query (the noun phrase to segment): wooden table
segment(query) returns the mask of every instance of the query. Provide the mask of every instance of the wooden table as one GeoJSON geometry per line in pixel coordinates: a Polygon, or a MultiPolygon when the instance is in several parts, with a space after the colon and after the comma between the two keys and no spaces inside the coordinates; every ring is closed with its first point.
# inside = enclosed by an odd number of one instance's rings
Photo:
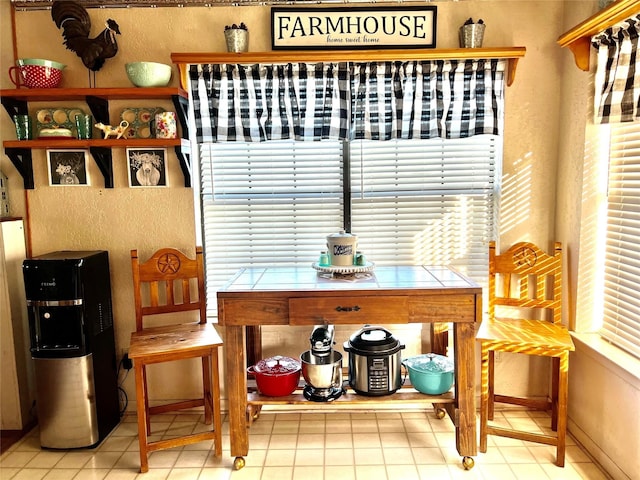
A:
{"type": "MultiPolygon", "coordinates": [[[[245,351],[246,331],[262,325],[308,325],[310,334],[314,325],[331,324],[390,324],[452,322],[454,339],[455,385],[451,408],[447,409],[455,425],[457,450],[463,458],[464,468],[471,468],[474,462],[471,456],[477,455],[475,389],[475,322],[480,322],[482,290],[479,285],[447,267],[392,266],[376,268],[371,278],[351,282],[323,277],[310,267],[242,268],[218,293],[219,324],[225,327],[225,352],[231,450],[236,470],[242,468],[249,448],[247,408],[248,404],[245,351]]],[[[299,397],[279,397],[273,399],[273,403],[301,404],[299,397]]],[[[377,402],[402,401],[403,397],[396,393],[391,395],[377,398],[377,402]]],[[[437,402],[439,398],[417,393],[422,401],[437,402]]],[[[357,405],[356,397],[363,399],[370,398],[351,394],[351,400],[357,405]]],[[[336,402],[351,401],[340,397],[336,402]]],[[[322,404],[313,403],[313,409],[322,404]]]]}

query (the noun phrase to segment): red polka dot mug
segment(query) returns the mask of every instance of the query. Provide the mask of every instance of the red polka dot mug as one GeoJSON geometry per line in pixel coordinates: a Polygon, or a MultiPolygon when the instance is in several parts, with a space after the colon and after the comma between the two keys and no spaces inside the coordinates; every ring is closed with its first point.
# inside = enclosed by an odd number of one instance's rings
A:
{"type": "Polygon", "coordinates": [[[28,88],[54,88],[59,86],[62,78],[62,71],[66,65],[54,61],[41,59],[19,59],[16,66],[10,67],[9,74],[11,81],[18,87],[26,86],[28,88]]]}

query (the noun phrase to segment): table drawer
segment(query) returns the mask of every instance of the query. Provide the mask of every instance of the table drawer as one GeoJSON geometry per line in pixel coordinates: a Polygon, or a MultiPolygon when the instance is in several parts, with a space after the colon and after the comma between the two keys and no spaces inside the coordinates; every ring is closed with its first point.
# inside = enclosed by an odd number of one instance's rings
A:
{"type": "Polygon", "coordinates": [[[341,296],[339,297],[306,297],[289,299],[289,320],[291,325],[343,324],[353,324],[408,323],[407,296],[341,296]]]}
{"type": "Polygon", "coordinates": [[[288,322],[288,304],[286,298],[264,298],[255,300],[237,299],[218,299],[219,310],[220,314],[219,321],[220,325],[247,325],[251,326],[264,325],[286,325],[288,322]]]}
{"type": "Polygon", "coordinates": [[[409,304],[409,313],[411,322],[425,323],[442,322],[472,322],[476,321],[476,311],[479,306],[475,303],[481,301],[480,296],[468,295],[413,296],[409,304]]]}

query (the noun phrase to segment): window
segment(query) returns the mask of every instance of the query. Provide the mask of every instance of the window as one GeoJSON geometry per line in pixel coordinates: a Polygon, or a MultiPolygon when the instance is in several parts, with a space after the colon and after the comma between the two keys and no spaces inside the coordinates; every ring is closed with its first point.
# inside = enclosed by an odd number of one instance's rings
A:
{"type": "MultiPolygon", "coordinates": [[[[482,283],[487,275],[487,245],[496,228],[497,178],[496,169],[501,164],[501,137],[492,135],[477,135],[469,138],[450,139],[371,141],[328,141],[312,142],[278,141],[255,143],[206,143],[201,145],[202,202],[208,297],[214,300],[216,290],[243,266],[310,266],[325,246],[325,236],[344,228],[358,235],[360,248],[368,258],[379,264],[450,264],[482,283]]],[[[216,301],[208,301],[209,315],[217,316],[216,301]]]]}
{"type": "Polygon", "coordinates": [[[395,140],[382,142],[360,141],[351,143],[351,173],[352,231],[360,236],[359,244],[368,257],[380,264],[403,264],[450,265],[483,284],[487,275],[488,242],[495,237],[497,188],[495,168],[501,164],[501,138],[490,134],[461,139],[395,140]]]}
{"type": "Polygon", "coordinates": [[[611,125],[609,175],[608,180],[606,242],[604,264],[603,300],[603,323],[601,333],[607,339],[640,358],[640,291],[638,287],[640,280],[640,244],[638,240],[640,233],[640,122],[629,122],[611,125]]]}

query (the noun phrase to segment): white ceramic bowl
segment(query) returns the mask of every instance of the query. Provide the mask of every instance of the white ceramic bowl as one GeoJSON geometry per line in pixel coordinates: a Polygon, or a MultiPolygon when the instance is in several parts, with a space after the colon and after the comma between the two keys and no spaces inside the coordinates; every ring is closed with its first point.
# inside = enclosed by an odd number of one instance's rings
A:
{"type": "Polygon", "coordinates": [[[168,85],[171,79],[172,70],[170,65],[152,62],[132,62],[125,65],[126,72],[129,79],[136,87],[163,87],[168,85]]]}

